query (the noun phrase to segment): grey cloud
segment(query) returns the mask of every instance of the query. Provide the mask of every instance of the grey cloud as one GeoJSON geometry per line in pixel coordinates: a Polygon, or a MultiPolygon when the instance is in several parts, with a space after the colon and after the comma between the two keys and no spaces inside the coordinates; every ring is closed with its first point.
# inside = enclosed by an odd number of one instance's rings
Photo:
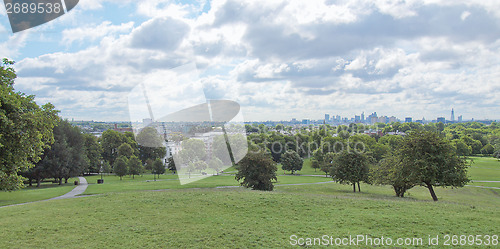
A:
{"type": "Polygon", "coordinates": [[[168,18],[158,18],[144,24],[132,32],[131,45],[134,48],[138,48],[154,50],[171,51],[175,50],[180,44],[189,31],[190,29],[189,25],[179,20],[168,18]]]}

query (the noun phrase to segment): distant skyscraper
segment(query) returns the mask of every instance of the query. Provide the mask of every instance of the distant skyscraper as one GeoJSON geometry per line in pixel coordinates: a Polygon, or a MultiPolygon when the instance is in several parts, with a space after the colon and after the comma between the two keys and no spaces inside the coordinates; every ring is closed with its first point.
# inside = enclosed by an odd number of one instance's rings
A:
{"type": "Polygon", "coordinates": [[[406,117],[405,119],[405,123],[411,123],[412,122],[412,118],[410,117],[406,117]]]}
{"type": "Polygon", "coordinates": [[[458,118],[458,122],[462,122],[463,120],[463,119],[462,115],[459,115],[458,118]]]}
{"type": "Polygon", "coordinates": [[[437,120],[438,124],[440,122],[442,122],[443,124],[446,123],[446,121],[444,117],[438,117],[437,120]]]}
{"type": "Polygon", "coordinates": [[[454,121],[455,121],[454,110],[452,107],[451,114],[451,119],[449,120],[454,121]]]}
{"type": "Polygon", "coordinates": [[[329,114],[325,114],[325,123],[329,123],[330,119],[330,115],[329,114]]]}
{"type": "Polygon", "coordinates": [[[360,116],[356,115],[355,114],[354,122],[357,123],[361,122],[361,120],[360,116]]]}
{"type": "Polygon", "coordinates": [[[364,112],[362,112],[361,117],[361,122],[365,122],[365,117],[364,112]]]}

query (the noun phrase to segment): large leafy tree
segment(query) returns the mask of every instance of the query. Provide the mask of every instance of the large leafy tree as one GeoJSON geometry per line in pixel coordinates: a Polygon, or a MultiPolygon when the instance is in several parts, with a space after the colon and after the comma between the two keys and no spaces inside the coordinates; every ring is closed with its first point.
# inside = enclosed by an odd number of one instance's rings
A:
{"type": "Polygon", "coordinates": [[[139,175],[144,171],[142,163],[138,157],[134,155],[132,155],[128,161],[129,175],[130,173],[133,177],[134,180],[135,176],[135,175],[139,175]]]}
{"type": "MultiPolygon", "coordinates": [[[[61,184],[63,179],[67,182],[69,178],[82,174],[87,167],[88,159],[86,155],[84,146],[85,140],[79,128],[73,126],[68,122],[64,120],[59,120],[53,131],[55,141],[50,148],[46,149],[42,156],[42,160],[37,163],[35,167],[31,172],[36,172],[42,169],[45,173],[43,176],[53,178],[61,184]]],[[[31,177],[28,173],[27,177],[31,177]]],[[[35,178],[37,182],[40,180],[35,178]]]]}
{"type": "Polygon", "coordinates": [[[122,156],[120,157],[118,157],[114,162],[113,167],[113,171],[116,175],[120,177],[120,180],[122,180],[122,177],[128,174],[129,171],[128,166],[128,161],[126,157],[122,156]]]}
{"type": "Polygon", "coordinates": [[[48,148],[54,140],[53,135],[53,128],[57,120],[57,112],[50,103],[40,106],[37,105],[33,95],[26,95],[20,92],[15,92],[14,87],[14,81],[17,76],[13,68],[14,62],[4,59],[0,65],[0,190],[15,190],[23,187],[23,179],[19,173],[33,167],[35,163],[39,161],[44,149],[48,148]]]}
{"type": "Polygon", "coordinates": [[[158,158],[153,163],[152,169],[152,173],[158,175],[158,179],[159,177],[159,175],[164,174],[166,170],[162,160],[158,158]]]}
{"type": "Polygon", "coordinates": [[[103,161],[102,154],[102,148],[98,141],[98,139],[94,136],[90,134],[83,134],[84,138],[84,145],[87,164],[86,172],[93,173],[99,173],[101,169],[102,159],[103,161]]]}
{"type": "Polygon", "coordinates": [[[457,187],[463,187],[469,180],[467,176],[467,172],[468,164],[465,158],[458,156],[455,149],[450,142],[446,140],[437,133],[425,131],[414,131],[407,136],[403,141],[399,156],[402,164],[409,168],[413,179],[415,179],[415,183],[427,187],[434,201],[438,200],[433,187],[438,186],[444,187],[448,186],[457,187]]]}
{"type": "Polygon", "coordinates": [[[235,178],[238,181],[242,180],[241,185],[255,190],[259,190],[272,191],[274,187],[274,183],[277,179],[276,173],[277,169],[276,164],[273,160],[270,154],[262,151],[252,153],[248,153],[236,166],[238,171],[235,178]]]}
{"type": "Polygon", "coordinates": [[[349,152],[346,150],[342,152],[337,154],[333,158],[333,166],[331,169],[330,174],[332,178],[342,184],[353,184],[353,191],[356,192],[356,183],[358,186],[358,190],[360,193],[360,181],[369,182],[369,169],[370,159],[367,155],[363,153],[349,152]]]}
{"type": "Polygon", "coordinates": [[[416,185],[415,180],[408,165],[403,164],[398,156],[389,156],[378,163],[378,167],[375,168],[372,173],[372,182],[376,184],[387,185],[392,185],[397,197],[404,197],[406,191],[410,189],[416,185]]]}
{"type": "Polygon", "coordinates": [[[303,165],[303,160],[299,155],[297,152],[289,150],[282,155],[281,159],[282,169],[286,171],[290,171],[293,175],[295,171],[299,171],[302,169],[303,165]]]}
{"type": "Polygon", "coordinates": [[[154,161],[154,160],[163,158],[166,154],[166,149],[164,143],[163,145],[164,140],[154,127],[146,127],[140,131],[136,138],[137,144],[138,142],[139,153],[141,161],[145,162],[149,159],[154,161]]]}

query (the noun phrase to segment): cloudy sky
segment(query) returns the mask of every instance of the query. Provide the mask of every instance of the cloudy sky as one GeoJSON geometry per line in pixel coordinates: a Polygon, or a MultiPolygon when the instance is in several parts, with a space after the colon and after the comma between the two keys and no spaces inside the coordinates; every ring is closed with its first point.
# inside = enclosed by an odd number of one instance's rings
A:
{"type": "MultiPolygon", "coordinates": [[[[149,79],[168,82],[170,78],[152,77],[180,67],[195,68],[188,72],[203,89],[201,98],[194,98],[180,90],[176,99],[190,99],[187,103],[209,99],[228,99],[240,103],[245,121],[304,119],[321,119],[325,113],[351,117],[376,111],[380,115],[433,119],[439,116],[450,117],[450,109],[455,108],[455,116],[463,115],[464,119],[500,119],[500,1],[494,0],[288,0],[218,0],[214,1],[194,0],[81,0],[75,8],[60,18],[32,29],[12,34],[4,7],[0,8],[0,56],[14,59],[19,77],[15,84],[17,90],[36,95],[39,103],[51,102],[60,110],[63,117],[88,120],[129,121],[128,97],[132,90],[149,79]]],[[[178,82],[179,89],[193,82],[178,82]]]]}

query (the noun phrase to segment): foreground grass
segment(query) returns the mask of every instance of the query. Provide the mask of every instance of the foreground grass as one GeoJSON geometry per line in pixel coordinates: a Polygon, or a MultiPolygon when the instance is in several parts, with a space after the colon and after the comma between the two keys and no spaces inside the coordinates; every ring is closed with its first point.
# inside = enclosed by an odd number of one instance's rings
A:
{"type": "Polygon", "coordinates": [[[17,191],[7,192],[0,191],[0,206],[3,206],[15,204],[43,200],[63,195],[70,191],[74,188],[74,181],[79,179],[77,178],[70,178],[67,184],[59,185],[58,184],[46,183],[43,184],[38,188],[34,186],[25,188],[17,191]]]}
{"type": "Polygon", "coordinates": [[[112,193],[91,197],[43,202],[22,206],[4,208],[0,214],[0,248],[21,248],[34,246],[48,248],[62,247],[81,248],[247,248],[275,248],[290,247],[290,236],[294,234],[300,237],[318,237],[325,235],[336,237],[347,237],[351,235],[365,235],[373,237],[412,238],[423,238],[424,245],[418,248],[426,248],[427,237],[440,235],[440,244],[444,235],[476,235],[497,234],[500,229],[500,197],[483,189],[473,188],[458,199],[452,194],[443,194],[443,189],[437,190],[443,201],[434,202],[411,197],[403,199],[388,196],[384,187],[369,189],[360,194],[349,194],[339,183],[303,186],[283,186],[272,192],[251,191],[246,189],[224,189],[176,190],[144,192],[112,193]],[[490,199],[490,203],[476,202],[473,207],[469,202],[459,203],[461,199],[490,199]]]}

